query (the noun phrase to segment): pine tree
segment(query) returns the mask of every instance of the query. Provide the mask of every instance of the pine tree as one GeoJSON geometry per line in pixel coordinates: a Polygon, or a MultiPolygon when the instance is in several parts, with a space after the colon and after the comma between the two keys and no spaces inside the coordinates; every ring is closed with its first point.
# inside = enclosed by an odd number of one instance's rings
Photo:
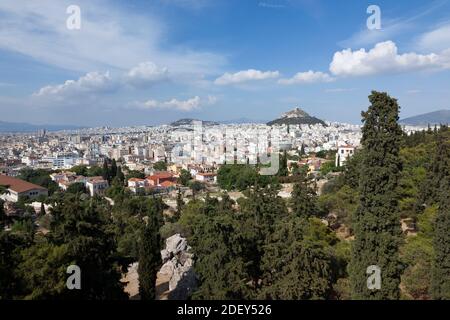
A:
{"type": "Polygon", "coordinates": [[[308,299],[326,299],[330,297],[332,283],[336,275],[335,266],[327,238],[334,239],[328,235],[333,233],[318,220],[290,215],[277,221],[275,231],[270,237],[268,244],[264,246],[264,254],[262,258],[262,287],[258,298],[267,299],[285,299],[289,300],[308,299]],[[312,240],[309,235],[314,235],[312,240]]]}
{"type": "Polygon", "coordinates": [[[359,188],[360,194],[360,204],[353,219],[354,225],[355,240],[352,246],[352,258],[349,270],[353,297],[357,299],[399,299],[400,269],[398,251],[401,232],[397,207],[397,195],[396,190],[401,169],[401,164],[398,153],[402,135],[401,128],[398,124],[399,107],[396,100],[386,94],[373,91],[369,98],[371,105],[366,112],[362,112],[364,125],[362,131],[363,135],[361,142],[363,148],[361,156],[362,160],[359,188]],[[373,264],[381,269],[381,289],[369,289],[367,285],[367,268],[373,264]]]}
{"type": "Polygon", "coordinates": [[[444,140],[442,133],[438,138],[433,167],[439,168],[439,177],[437,193],[437,198],[438,210],[434,228],[434,246],[435,254],[432,272],[432,297],[435,299],[441,299],[450,300],[450,144],[444,140]]]}
{"type": "Polygon", "coordinates": [[[57,246],[66,245],[67,249],[64,259],[80,267],[82,271],[81,284],[83,290],[64,290],[64,298],[73,299],[88,299],[109,300],[126,299],[126,295],[123,290],[123,285],[120,281],[121,276],[117,259],[117,246],[112,229],[110,218],[110,213],[104,210],[105,204],[102,199],[94,197],[87,201],[81,200],[79,195],[69,195],[61,202],[52,208],[52,215],[56,214],[57,219],[52,223],[52,230],[49,234],[49,242],[57,246]]]}
{"type": "Polygon", "coordinates": [[[157,273],[161,265],[161,256],[160,252],[161,248],[161,243],[159,230],[160,228],[160,217],[159,217],[161,210],[156,202],[152,201],[149,205],[149,213],[145,224],[142,229],[139,247],[139,263],[138,267],[139,283],[139,292],[142,300],[154,300],[156,296],[155,290],[157,273]]]}
{"type": "Polygon", "coordinates": [[[317,214],[317,196],[314,187],[312,186],[313,182],[311,180],[307,175],[308,174],[301,169],[298,176],[298,182],[294,185],[293,190],[291,196],[291,207],[294,214],[300,217],[309,217],[313,215],[317,214]]]}

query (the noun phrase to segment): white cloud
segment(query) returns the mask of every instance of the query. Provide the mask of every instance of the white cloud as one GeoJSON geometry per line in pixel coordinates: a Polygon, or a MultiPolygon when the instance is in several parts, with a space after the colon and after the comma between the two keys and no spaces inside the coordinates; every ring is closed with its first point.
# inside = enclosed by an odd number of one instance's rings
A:
{"type": "Polygon", "coordinates": [[[279,79],[278,83],[286,85],[299,84],[304,84],[322,82],[330,82],[335,80],[329,75],[329,74],[321,72],[317,72],[310,70],[306,72],[300,72],[296,74],[291,78],[287,79],[279,79]]]}
{"type": "Polygon", "coordinates": [[[426,33],[420,36],[417,42],[418,47],[423,50],[430,50],[439,51],[444,50],[450,48],[450,24],[441,26],[436,29],[426,33]]]}
{"type": "Polygon", "coordinates": [[[106,92],[111,92],[117,88],[117,83],[113,81],[113,80],[108,72],[104,73],[90,72],[76,80],[66,80],[63,84],[51,86],[45,86],[33,94],[34,97],[52,97],[58,99],[62,99],[71,96],[82,94],[90,94],[106,92]]]}
{"type": "Polygon", "coordinates": [[[375,47],[368,51],[364,49],[353,51],[349,48],[335,53],[332,61],[330,65],[330,72],[336,76],[358,76],[388,73],[395,73],[427,69],[440,69],[450,67],[450,55],[447,51],[440,55],[432,53],[425,55],[414,53],[414,52],[402,54],[398,54],[398,50],[396,44],[391,41],[387,41],[376,44],[375,47]]]}
{"type": "Polygon", "coordinates": [[[115,5],[108,1],[101,0],[97,1],[77,0],[76,4],[81,8],[81,30],[69,30],[66,26],[66,20],[69,16],[66,12],[66,8],[74,2],[70,0],[53,1],[49,0],[39,1],[0,1],[0,48],[25,55],[45,64],[61,68],[85,73],[91,70],[114,69],[127,70],[141,62],[150,60],[161,66],[168,66],[173,73],[214,74],[221,72],[225,60],[223,56],[210,52],[194,50],[165,42],[167,29],[161,18],[151,15],[148,11],[144,14],[136,14],[115,5]]]}
{"type": "Polygon", "coordinates": [[[130,104],[130,106],[135,108],[142,109],[166,109],[177,110],[187,112],[196,110],[201,108],[202,106],[216,104],[217,98],[213,96],[208,96],[207,99],[202,99],[198,96],[185,100],[179,100],[174,98],[166,101],[149,100],[142,102],[137,101],[130,104]]]}
{"type": "Polygon", "coordinates": [[[132,68],[126,75],[125,80],[127,83],[137,87],[142,87],[155,84],[164,81],[168,79],[169,73],[167,68],[162,68],[158,66],[152,62],[142,62],[137,66],[132,68]]]}
{"type": "Polygon", "coordinates": [[[267,79],[276,78],[280,75],[278,71],[263,71],[251,69],[246,70],[233,73],[226,73],[221,76],[215,80],[215,84],[222,85],[237,84],[250,81],[263,80],[267,79]]]}
{"type": "Polygon", "coordinates": [[[186,100],[182,100],[172,99],[163,103],[162,102],[162,107],[166,108],[179,110],[184,111],[191,111],[199,108],[200,106],[200,99],[198,96],[194,96],[196,97],[186,100]]]}

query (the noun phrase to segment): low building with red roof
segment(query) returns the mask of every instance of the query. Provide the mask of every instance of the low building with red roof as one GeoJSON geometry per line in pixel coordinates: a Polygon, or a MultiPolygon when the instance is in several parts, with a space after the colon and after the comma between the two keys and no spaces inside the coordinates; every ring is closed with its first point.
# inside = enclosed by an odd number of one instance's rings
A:
{"type": "Polygon", "coordinates": [[[173,182],[175,183],[176,181],[175,175],[171,173],[166,171],[162,171],[160,172],[156,172],[156,173],[152,175],[147,177],[146,180],[147,180],[149,185],[154,186],[159,186],[164,182],[166,181],[173,182]]]}
{"type": "Polygon", "coordinates": [[[5,194],[1,195],[2,199],[13,202],[17,202],[20,197],[36,198],[42,195],[47,196],[49,191],[45,188],[20,179],[4,175],[0,175],[0,186],[6,187],[8,192],[5,194]]]}

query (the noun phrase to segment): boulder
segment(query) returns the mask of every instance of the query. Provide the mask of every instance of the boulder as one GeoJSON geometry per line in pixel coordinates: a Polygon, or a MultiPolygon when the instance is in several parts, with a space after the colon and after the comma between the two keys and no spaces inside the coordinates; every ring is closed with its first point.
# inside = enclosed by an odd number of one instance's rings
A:
{"type": "Polygon", "coordinates": [[[184,238],[179,234],[176,234],[166,239],[166,250],[170,253],[174,255],[178,254],[179,252],[187,250],[187,240],[184,238]]]}
{"type": "Polygon", "coordinates": [[[192,248],[187,244],[187,240],[179,234],[176,234],[166,239],[166,248],[160,251],[163,264],[159,272],[160,275],[169,279],[168,288],[168,298],[175,300],[187,300],[197,285],[197,278],[193,269],[194,259],[194,254],[190,252],[192,248]]]}

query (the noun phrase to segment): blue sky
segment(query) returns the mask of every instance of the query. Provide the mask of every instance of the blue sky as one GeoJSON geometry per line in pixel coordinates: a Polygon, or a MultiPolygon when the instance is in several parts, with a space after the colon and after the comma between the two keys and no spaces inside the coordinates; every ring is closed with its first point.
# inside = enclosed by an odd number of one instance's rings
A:
{"type": "Polygon", "coordinates": [[[181,118],[191,117],[207,120],[229,120],[243,117],[260,120],[271,120],[284,112],[298,106],[311,114],[326,120],[359,123],[361,110],[368,107],[367,97],[372,89],[386,91],[399,100],[404,117],[450,107],[450,0],[421,1],[303,0],[152,0],[130,1],[42,0],[38,1],[2,0],[0,6],[0,120],[44,124],[72,124],[89,126],[106,125],[116,126],[166,123],[181,118]],[[65,26],[69,15],[65,11],[69,5],[78,5],[81,11],[81,29],[71,31],[65,26]],[[377,5],[381,11],[381,30],[368,30],[366,22],[370,15],[366,11],[369,5],[377,5]]]}

